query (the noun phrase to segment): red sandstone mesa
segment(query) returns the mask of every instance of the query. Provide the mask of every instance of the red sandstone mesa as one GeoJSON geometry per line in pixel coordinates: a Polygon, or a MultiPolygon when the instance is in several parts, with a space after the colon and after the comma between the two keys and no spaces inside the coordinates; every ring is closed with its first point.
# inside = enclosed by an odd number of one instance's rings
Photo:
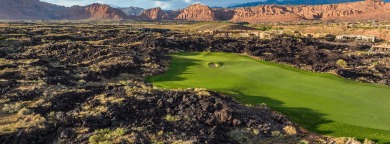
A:
{"type": "Polygon", "coordinates": [[[300,5],[296,6],[282,5],[261,5],[253,7],[233,8],[211,8],[207,6],[199,4],[192,5],[182,10],[169,11],[165,11],[160,8],[156,8],[145,10],[138,16],[128,16],[120,10],[107,5],[93,4],[86,6],[79,6],[65,7],[42,2],[38,0],[0,0],[0,19],[72,19],[95,19],[99,20],[106,19],[127,19],[150,20],[179,20],[202,21],[221,21],[244,22],[275,22],[290,21],[313,20],[333,20],[344,21],[367,20],[386,20],[390,19],[390,3],[386,3],[381,0],[369,0],[357,2],[322,5],[300,5]]]}

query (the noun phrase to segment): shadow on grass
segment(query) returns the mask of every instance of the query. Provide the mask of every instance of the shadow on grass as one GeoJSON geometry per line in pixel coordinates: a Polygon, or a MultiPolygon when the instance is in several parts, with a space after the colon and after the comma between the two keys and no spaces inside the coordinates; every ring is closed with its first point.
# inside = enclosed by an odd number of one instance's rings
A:
{"type": "MultiPolygon", "coordinates": [[[[219,89],[211,89],[234,97],[238,101],[246,104],[250,104],[254,105],[264,103],[268,105],[273,111],[279,112],[283,114],[290,120],[298,124],[304,128],[312,132],[325,135],[357,137],[362,141],[364,137],[382,143],[388,143],[390,139],[386,138],[389,133],[383,130],[373,129],[357,126],[348,125],[340,122],[330,120],[326,118],[327,115],[318,111],[309,108],[299,107],[286,107],[284,102],[268,97],[264,94],[245,94],[245,89],[248,87],[244,85],[236,85],[231,88],[219,89]]],[[[200,60],[185,58],[177,56],[173,56],[169,71],[163,75],[152,77],[148,82],[155,83],[162,83],[167,82],[162,86],[165,88],[190,88],[192,85],[181,85],[178,83],[168,83],[177,81],[176,82],[188,80],[189,79],[181,75],[187,73],[191,66],[198,65],[200,60]]],[[[196,56],[201,54],[195,53],[184,53],[179,56],[196,56]]]]}
{"type": "MultiPolygon", "coordinates": [[[[181,74],[192,74],[187,72],[186,72],[189,68],[191,66],[197,65],[197,62],[201,61],[199,60],[198,60],[180,57],[174,56],[173,55],[169,69],[166,73],[156,76],[151,76],[146,78],[147,81],[150,82],[156,82],[175,81],[183,81],[187,79],[179,76],[181,74]]],[[[200,54],[192,53],[184,53],[179,55],[184,56],[195,56],[200,54]]]]}
{"type": "Polygon", "coordinates": [[[276,100],[268,97],[262,96],[256,96],[248,95],[244,94],[237,90],[232,90],[234,91],[228,91],[222,92],[234,97],[238,101],[246,104],[250,104],[254,105],[264,103],[268,106],[274,111],[280,112],[281,113],[286,116],[290,120],[296,123],[297,123],[304,128],[310,131],[325,135],[330,134],[334,131],[327,131],[319,130],[319,126],[325,124],[334,122],[333,121],[325,118],[326,115],[324,114],[308,108],[296,107],[284,107],[282,101],[276,100]]]}
{"type": "MultiPolygon", "coordinates": [[[[272,110],[280,112],[285,115],[291,120],[308,130],[321,134],[331,134],[333,131],[322,131],[318,129],[320,125],[334,122],[325,118],[325,114],[320,113],[311,109],[298,107],[296,108],[288,107],[284,107],[282,101],[277,100],[264,96],[259,96],[247,95],[241,92],[246,88],[244,87],[240,89],[219,90],[215,90],[232,96],[242,103],[255,105],[257,104],[264,103],[268,105],[272,110]]],[[[158,76],[148,77],[146,81],[153,83],[185,81],[188,78],[181,77],[180,74],[189,74],[186,72],[191,66],[198,65],[200,60],[193,59],[175,56],[172,56],[172,61],[167,72],[163,74],[158,76]]],[[[196,56],[201,54],[195,53],[180,53],[180,56],[196,56]]],[[[180,86],[179,86],[181,88],[185,88],[180,86]]]]}

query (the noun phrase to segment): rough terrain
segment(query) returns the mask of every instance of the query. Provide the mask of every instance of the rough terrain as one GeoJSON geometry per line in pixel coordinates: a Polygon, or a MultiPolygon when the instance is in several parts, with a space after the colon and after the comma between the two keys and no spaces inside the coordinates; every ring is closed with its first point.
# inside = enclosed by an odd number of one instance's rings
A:
{"type": "Polygon", "coordinates": [[[65,7],[42,2],[38,0],[0,0],[0,19],[13,20],[38,20],[43,19],[47,20],[78,19],[123,19],[146,20],[177,20],[200,21],[221,21],[244,22],[256,23],[263,22],[276,22],[299,21],[311,20],[334,21],[351,21],[374,20],[380,20],[384,21],[390,19],[390,4],[386,3],[381,0],[368,0],[356,2],[321,5],[261,5],[253,7],[229,8],[210,8],[209,6],[198,4],[194,4],[182,10],[177,10],[165,11],[160,8],[155,8],[144,10],[139,14],[141,10],[129,8],[120,10],[107,5],[95,4],[84,6],[79,6],[65,7]]]}
{"type": "Polygon", "coordinates": [[[373,67],[374,60],[388,55],[344,55],[345,51],[367,50],[367,46],[352,47],[326,44],[316,39],[307,38],[283,37],[267,40],[244,38],[212,38],[201,35],[187,34],[176,32],[162,32],[142,33],[128,26],[108,25],[37,25],[31,24],[0,27],[0,101],[1,105],[0,122],[0,141],[6,143],[42,143],[69,142],[82,143],[104,141],[119,143],[134,142],[140,143],[159,142],[188,142],[211,143],[217,142],[236,143],[262,142],[269,143],[297,143],[304,140],[315,142],[330,142],[334,140],[310,134],[278,113],[270,111],[265,105],[247,107],[236,102],[227,96],[204,90],[164,90],[155,88],[143,80],[148,76],[167,72],[169,61],[167,54],[183,51],[219,51],[237,53],[244,53],[267,60],[294,65],[300,68],[322,72],[335,70],[342,76],[365,81],[389,84],[389,67],[379,62],[373,67]],[[336,61],[341,58],[347,61],[348,69],[337,66],[336,61]]]}

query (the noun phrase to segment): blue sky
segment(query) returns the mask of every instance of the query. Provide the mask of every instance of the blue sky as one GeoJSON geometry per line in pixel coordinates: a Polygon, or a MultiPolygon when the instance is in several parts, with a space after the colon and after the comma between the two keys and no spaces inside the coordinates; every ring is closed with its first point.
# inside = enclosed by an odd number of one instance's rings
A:
{"type": "Polygon", "coordinates": [[[236,4],[239,4],[248,2],[263,1],[261,0],[40,0],[43,1],[64,6],[81,5],[87,5],[93,3],[97,3],[108,4],[114,7],[125,7],[134,6],[138,7],[147,8],[160,7],[164,9],[176,9],[185,8],[185,7],[194,3],[200,3],[205,4],[211,6],[217,6],[224,7],[236,4]]]}

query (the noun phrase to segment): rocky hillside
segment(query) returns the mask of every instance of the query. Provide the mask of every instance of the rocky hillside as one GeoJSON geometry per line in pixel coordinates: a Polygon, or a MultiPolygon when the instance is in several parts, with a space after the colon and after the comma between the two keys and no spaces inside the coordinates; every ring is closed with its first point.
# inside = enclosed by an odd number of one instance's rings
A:
{"type": "Polygon", "coordinates": [[[69,19],[73,20],[82,19],[125,19],[128,17],[123,12],[118,9],[112,8],[107,5],[97,4],[93,4],[86,6],[79,6],[65,7],[42,2],[38,0],[0,0],[0,19],[17,20],[42,20],[40,19],[49,20],[54,20],[69,19]]]}
{"type": "Polygon", "coordinates": [[[213,10],[207,6],[199,4],[195,4],[193,5],[192,5],[183,10],[175,19],[180,20],[185,20],[202,21],[212,21],[216,20],[215,14],[213,10]]]}
{"type": "Polygon", "coordinates": [[[59,19],[63,16],[59,13],[67,8],[59,6],[43,2],[41,2],[38,0],[0,0],[0,19],[59,19]]]}
{"type": "Polygon", "coordinates": [[[40,19],[52,19],[56,20],[61,19],[112,19],[126,19],[151,20],[179,20],[202,21],[216,21],[249,22],[253,23],[260,22],[300,21],[303,20],[336,20],[343,21],[366,20],[376,19],[379,20],[388,20],[390,17],[390,4],[386,3],[381,0],[368,0],[357,2],[322,5],[261,5],[253,7],[231,8],[211,8],[205,5],[195,4],[188,7],[182,10],[170,11],[165,11],[160,8],[154,8],[145,10],[141,13],[137,8],[119,9],[113,8],[107,5],[93,4],[86,6],[82,6],[64,7],[42,2],[38,0],[0,0],[0,19],[31,19],[35,20],[40,19]],[[138,14],[140,16],[133,16],[138,14]],[[127,13],[126,15],[123,11],[127,13]]]}
{"type": "MultiPolygon", "coordinates": [[[[112,143],[245,143],[340,143],[356,143],[349,141],[337,141],[312,134],[301,128],[279,113],[271,111],[265,104],[246,106],[237,102],[229,96],[201,89],[171,90],[159,89],[144,80],[149,76],[167,72],[170,60],[169,54],[182,51],[213,51],[237,53],[245,53],[265,60],[305,67],[314,71],[325,72],[332,70],[340,71],[343,77],[354,79],[360,78],[375,81],[384,81],[390,85],[390,69],[380,61],[374,67],[370,64],[390,55],[349,55],[340,51],[360,51],[368,49],[360,47],[328,44],[320,40],[310,38],[280,37],[269,40],[253,39],[200,37],[196,35],[172,32],[162,33],[142,33],[125,25],[97,25],[93,27],[76,26],[72,25],[50,25],[20,25],[0,27],[0,34],[5,36],[0,42],[0,143],[112,143]],[[351,68],[343,69],[334,62],[339,59],[344,59],[351,68]]],[[[322,122],[328,122],[319,114],[315,114],[322,122]]],[[[316,128],[320,123],[310,122],[316,128]]]]}
{"type": "MultiPolygon", "coordinates": [[[[160,39],[158,35],[150,35],[131,30],[126,26],[98,26],[90,28],[69,26],[60,26],[52,28],[51,26],[36,28],[31,26],[26,28],[14,27],[0,27],[0,34],[6,33],[15,40],[0,40],[5,48],[0,49],[0,116],[0,143],[132,143],[259,143],[263,142],[272,143],[298,143],[309,134],[279,113],[273,112],[263,104],[258,106],[248,107],[237,102],[228,96],[200,89],[172,90],[157,89],[143,80],[148,76],[161,73],[168,69],[170,45],[174,43],[181,48],[185,45],[202,45],[201,43],[185,42],[176,42],[160,39]]],[[[164,34],[164,37],[187,37],[181,34],[164,34]]],[[[307,139],[314,142],[318,139],[307,139]]]]}
{"type": "Polygon", "coordinates": [[[143,11],[140,16],[141,19],[148,20],[162,20],[162,16],[166,14],[165,13],[161,8],[151,8],[153,9],[148,9],[143,11]]]}
{"type": "Polygon", "coordinates": [[[342,21],[365,20],[371,19],[386,20],[390,18],[390,4],[386,3],[381,0],[368,0],[364,1],[338,4],[318,5],[299,5],[295,6],[291,5],[261,5],[254,7],[249,7],[229,9],[221,8],[211,8],[207,6],[198,4],[192,5],[183,10],[177,11],[165,12],[158,8],[147,10],[142,15],[142,19],[157,20],[180,20],[203,21],[212,21],[217,20],[239,22],[270,22],[289,21],[312,20],[337,20],[342,21]],[[167,16],[163,18],[162,16],[167,16]]]}
{"type": "Polygon", "coordinates": [[[127,15],[120,10],[118,9],[112,8],[108,5],[103,5],[95,3],[94,4],[83,7],[88,16],[89,15],[88,19],[126,19],[127,17],[127,15]]]}
{"type": "Polygon", "coordinates": [[[261,5],[273,5],[271,4],[280,5],[315,5],[332,4],[340,3],[353,2],[357,2],[362,0],[286,0],[282,1],[274,0],[266,0],[268,1],[251,2],[235,5],[228,7],[231,8],[247,7],[251,7],[261,5]]]}
{"type": "Polygon", "coordinates": [[[245,8],[241,8],[235,9],[235,17],[230,21],[262,22],[260,21],[285,21],[308,20],[346,20],[369,19],[385,19],[390,15],[382,12],[385,11],[389,11],[389,5],[381,1],[371,0],[367,0],[363,2],[346,3],[327,5],[323,5],[307,6],[303,5],[299,6],[292,6],[270,5],[262,5],[255,7],[245,8]],[[364,15],[372,13],[376,13],[369,17],[365,17],[364,15]],[[353,17],[354,19],[349,18],[353,17]]]}

